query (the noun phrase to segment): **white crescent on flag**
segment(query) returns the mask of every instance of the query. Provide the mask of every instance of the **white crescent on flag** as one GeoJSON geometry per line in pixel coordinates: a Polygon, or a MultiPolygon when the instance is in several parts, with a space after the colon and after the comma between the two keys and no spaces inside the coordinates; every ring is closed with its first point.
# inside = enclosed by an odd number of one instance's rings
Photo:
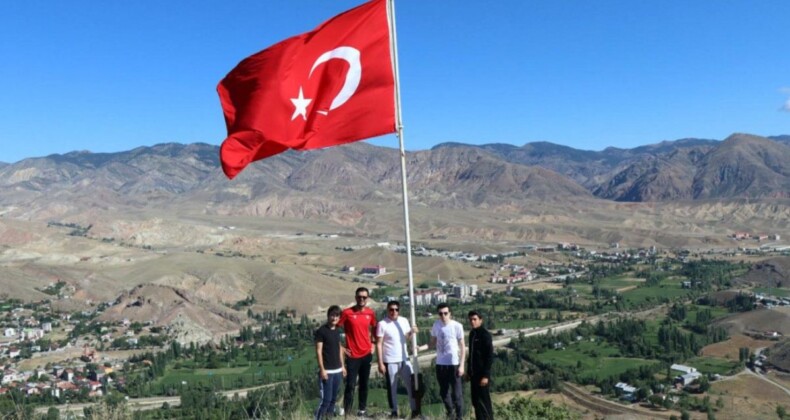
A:
{"type": "MultiPolygon", "coordinates": [[[[321,64],[331,59],[341,59],[347,62],[350,66],[343,86],[330,105],[329,111],[337,108],[346,102],[355,92],[360,82],[362,69],[360,59],[360,51],[355,48],[346,46],[342,46],[333,50],[323,53],[315,62],[312,67],[308,78],[312,75],[313,71],[321,64]]],[[[316,111],[325,115],[328,111],[316,111]]]]}
{"type": "MultiPolygon", "coordinates": [[[[349,66],[343,86],[331,103],[328,110],[319,110],[315,112],[323,115],[327,115],[329,111],[337,108],[342,105],[351,98],[356,91],[360,83],[362,70],[360,58],[360,51],[355,48],[346,46],[342,46],[326,52],[317,58],[312,67],[308,76],[309,79],[317,67],[331,59],[341,59],[347,62],[349,66]]],[[[301,116],[305,121],[307,113],[306,109],[312,100],[303,96],[302,88],[300,85],[299,96],[291,99],[295,109],[291,119],[293,121],[297,116],[301,116]]]]}

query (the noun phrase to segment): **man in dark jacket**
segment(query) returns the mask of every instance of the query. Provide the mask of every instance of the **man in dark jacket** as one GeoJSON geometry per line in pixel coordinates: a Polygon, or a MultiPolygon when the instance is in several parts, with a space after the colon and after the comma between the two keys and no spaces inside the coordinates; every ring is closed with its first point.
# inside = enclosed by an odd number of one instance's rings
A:
{"type": "Polygon", "coordinates": [[[475,412],[475,417],[477,420],[486,419],[493,419],[493,412],[490,395],[491,368],[493,361],[493,344],[491,334],[482,326],[483,322],[483,316],[478,312],[473,310],[468,313],[468,318],[472,329],[469,335],[469,365],[467,372],[471,382],[471,397],[475,412]]]}

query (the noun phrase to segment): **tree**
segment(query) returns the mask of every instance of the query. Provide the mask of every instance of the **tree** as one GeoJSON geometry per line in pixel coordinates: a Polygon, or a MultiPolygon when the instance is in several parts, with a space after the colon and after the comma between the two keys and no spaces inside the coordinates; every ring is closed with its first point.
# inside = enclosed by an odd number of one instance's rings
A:
{"type": "Polygon", "coordinates": [[[656,394],[652,395],[648,397],[648,402],[654,407],[661,407],[664,399],[660,395],[656,394]]]}
{"type": "Polygon", "coordinates": [[[707,392],[710,388],[710,382],[705,374],[699,378],[698,383],[699,381],[699,388],[700,392],[707,392]]]}
{"type": "Polygon", "coordinates": [[[49,407],[49,408],[45,417],[43,417],[47,420],[59,420],[60,416],[60,412],[59,411],[56,407],[49,407]]]}
{"type": "Polygon", "coordinates": [[[777,405],[776,409],[776,413],[780,420],[785,420],[783,419],[789,418],[786,409],[781,405],[777,405]]]}
{"type": "Polygon", "coordinates": [[[534,419],[557,420],[562,420],[574,418],[573,414],[564,406],[558,406],[549,400],[535,400],[517,395],[504,405],[496,404],[494,410],[496,418],[515,419],[534,419]]]}

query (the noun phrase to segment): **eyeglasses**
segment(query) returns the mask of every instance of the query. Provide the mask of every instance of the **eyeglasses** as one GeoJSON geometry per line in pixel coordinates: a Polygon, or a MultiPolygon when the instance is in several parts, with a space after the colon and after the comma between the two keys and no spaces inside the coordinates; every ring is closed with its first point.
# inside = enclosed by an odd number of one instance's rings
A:
{"type": "Polygon", "coordinates": [[[393,312],[399,312],[399,308],[388,308],[388,311],[393,312]]]}
{"type": "Polygon", "coordinates": [[[357,295],[356,298],[357,299],[367,300],[369,297],[370,296],[363,296],[357,295]]]}
{"type": "Polygon", "coordinates": [[[439,312],[437,313],[441,316],[446,316],[450,314],[450,312],[439,312]]]}

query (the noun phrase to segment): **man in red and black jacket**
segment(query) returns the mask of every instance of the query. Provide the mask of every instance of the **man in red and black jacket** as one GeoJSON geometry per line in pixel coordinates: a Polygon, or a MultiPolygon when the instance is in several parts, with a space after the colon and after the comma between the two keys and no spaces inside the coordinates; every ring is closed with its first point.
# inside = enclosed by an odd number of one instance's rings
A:
{"type": "Polygon", "coordinates": [[[338,325],[344,329],[346,340],[346,363],[347,375],[345,379],[344,402],[344,414],[350,415],[352,411],[354,388],[359,377],[359,387],[358,396],[359,400],[357,416],[366,416],[366,410],[368,387],[372,358],[376,343],[375,330],[377,323],[374,311],[367,307],[369,292],[368,288],[360,287],[355,292],[356,305],[343,310],[338,325]]]}

